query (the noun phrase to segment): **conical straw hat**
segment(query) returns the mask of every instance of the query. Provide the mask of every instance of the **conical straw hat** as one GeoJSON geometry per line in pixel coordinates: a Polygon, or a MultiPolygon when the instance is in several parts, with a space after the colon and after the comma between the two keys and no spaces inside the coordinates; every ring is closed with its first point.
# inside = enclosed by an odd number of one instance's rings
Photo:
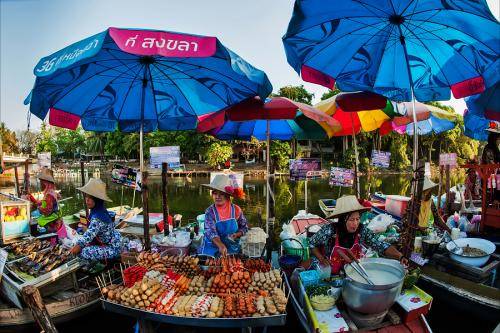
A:
{"type": "Polygon", "coordinates": [[[354,195],[347,195],[337,199],[335,208],[332,214],[326,218],[329,219],[341,215],[354,212],[361,212],[369,210],[371,208],[362,206],[354,195]]]}
{"type": "Polygon", "coordinates": [[[424,178],[423,191],[424,191],[431,189],[439,185],[433,182],[427,177],[424,178]]]}
{"type": "Polygon", "coordinates": [[[223,174],[219,174],[214,177],[214,178],[210,184],[202,184],[202,186],[208,187],[208,188],[222,192],[231,196],[233,196],[235,192],[232,192],[232,193],[228,190],[234,188],[234,184],[232,180],[229,176],[230,175],[223,174]]]}
{"type": "Polygon", "coordinates": [[[45,167],[44,167],[37,176],[38,179],[48,181],[54,183],[55,183],[55,181],[53,177],[53,172],[52,170],[45,167]]]}
{"type": "Polygon", "coordinates": [[[109,202],[113,202],[112,201],[107,195],[106,190],[106,185],[102,180],[95,178],[90,178],[86,185],[77,189],[84,193],[96,198],[104,200],[109,202]]]}

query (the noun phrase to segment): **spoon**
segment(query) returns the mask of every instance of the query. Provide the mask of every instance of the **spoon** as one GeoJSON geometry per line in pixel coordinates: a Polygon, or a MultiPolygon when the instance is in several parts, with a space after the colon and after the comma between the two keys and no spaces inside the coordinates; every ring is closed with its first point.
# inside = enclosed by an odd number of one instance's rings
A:
{"type": "Polygon", "coordinates": [[[339,255],[347,262],[351,261],[351,265],[356,272],[371,285],[375,285],[374,284],[369,277],[370,276],[365,275],[362,270],[358,267],[357,262],[351,260],[343,251],[339,250],[338,251],[339,255]],[[356,265],[353,264],[356,263],[356,265]]]}
{"type": "Polygon", "coordinates": [[[456,246],[452,249],[450,251],[457,255],[461,255],[463,252],[463,251],[462,247],[458,246],[458,244],[451,238],[451,234],[447,231],[444,231],[450,235],[450,238],[451,242],[456,246]]]}
{"type": "MultiPolygon", "coordinates": [[[[367,278],[369,278],[369,274],[368,273],[362,265],[360,261],[358,260],[354,254],[350,249],[346,249],[346,251],[349,257],[356,262],[358,266],[362,271],[367,278]]],[[[373,282],[372,283],[373,285],[373,282]]]]}

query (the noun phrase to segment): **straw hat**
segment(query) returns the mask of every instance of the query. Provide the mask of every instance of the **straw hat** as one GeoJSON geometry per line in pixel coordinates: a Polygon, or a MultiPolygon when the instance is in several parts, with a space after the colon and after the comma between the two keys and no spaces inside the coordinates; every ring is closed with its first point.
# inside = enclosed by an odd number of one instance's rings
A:
{"type": "Polygon", "coordinates": [[[335,208],[333,212],[327,219],[341,215],[354,212],[361,212],[359,213],[369,210],[371,208],[362,206],[354,195],[347,195],[337,199],[335,208]]]}
{"type": "Polygon", "coordinates": [[[203,184],[201,185],[211,189],[216,190],[231,196],[238,198],[244,198],[244,193],[240,187],[239,189],[236,179],[227,174],[218,174],[213,179],[210,184],[203,184]]]}
{"type": "Polygon", "coordinates": [[[53,172],[52,170],[45,167],[41,171],[37,176],[38,179],[43,180],[50,182],[55,183],[55,181],[53,177],[53,172]]]}
{"type": "Polygon", "coordinates": [[[109,202],[113,202],[112,201],[107,195],[106,190],[106,185],[102,180],[95,178],[90,178],[86,185],[77,189],[84,193],[96,198],[104,200],[109,202]]]}
{"type": "Polygon", "coordinates": [[[439,185],[433,182],[427,177],[424,178],[423,191],[425,191],[431,189],[439,185]]]}

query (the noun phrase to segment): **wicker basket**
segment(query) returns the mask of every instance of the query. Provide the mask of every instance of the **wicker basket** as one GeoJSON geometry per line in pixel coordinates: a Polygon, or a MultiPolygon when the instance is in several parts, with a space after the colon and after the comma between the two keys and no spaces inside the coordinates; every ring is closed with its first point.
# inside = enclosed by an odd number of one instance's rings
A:
{"type": "Polygon", "coordinates": [[[301,257],[304,262],[310,258],[309,252],[309,248],[307,239],[304,240],[305,244],[303,244],[299,241],[296,239],[291,238],[287,239],[284,239],[281,244],[282,244],[282,252],[285,254],[296,255],[301,257]],[[285,246],[285,241],[294,241],[300,244],[301,248],[294,248],[285,246]]]}

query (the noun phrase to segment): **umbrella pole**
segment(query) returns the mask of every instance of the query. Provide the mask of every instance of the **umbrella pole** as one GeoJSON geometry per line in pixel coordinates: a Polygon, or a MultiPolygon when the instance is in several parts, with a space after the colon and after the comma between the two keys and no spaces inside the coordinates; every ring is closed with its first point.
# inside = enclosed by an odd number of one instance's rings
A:
{"type": "Polygon", "coordinates": [[[269,236],[269,229],[270,199],[269,183],[270,161],[270,124],[268,120],[266,123],[266,232],[269,236]]]}
{"type": "Polygon", "coordinates": [[[144,156],[143,147],[144,125],[144,117],[145,99],[147,83],[148,83],[147,76],[149,69],[148,65],[146,65],[144,70],[144,74],[142,87],[141,106],[141,116],[140,139],[140,167],[142,186],[141,186],[143,205],[143,217],[144,239],[144,245],[146,250],[150,250],[149,219],[148,191],[147,183],[148,173],[144,169],[144,156]]]}
{"type": "Polygon", "coordinates": [[[359,174],[359,168],[358,163],[359,165],[358,156],[358,151],[356,139],[355,132],[353,117],[352,112],[351,114],[352,132],[353,143],[355,152],[355,167],[356,187],[356,194],[357,198],[360,198],[360,193],[359,174]]]}

